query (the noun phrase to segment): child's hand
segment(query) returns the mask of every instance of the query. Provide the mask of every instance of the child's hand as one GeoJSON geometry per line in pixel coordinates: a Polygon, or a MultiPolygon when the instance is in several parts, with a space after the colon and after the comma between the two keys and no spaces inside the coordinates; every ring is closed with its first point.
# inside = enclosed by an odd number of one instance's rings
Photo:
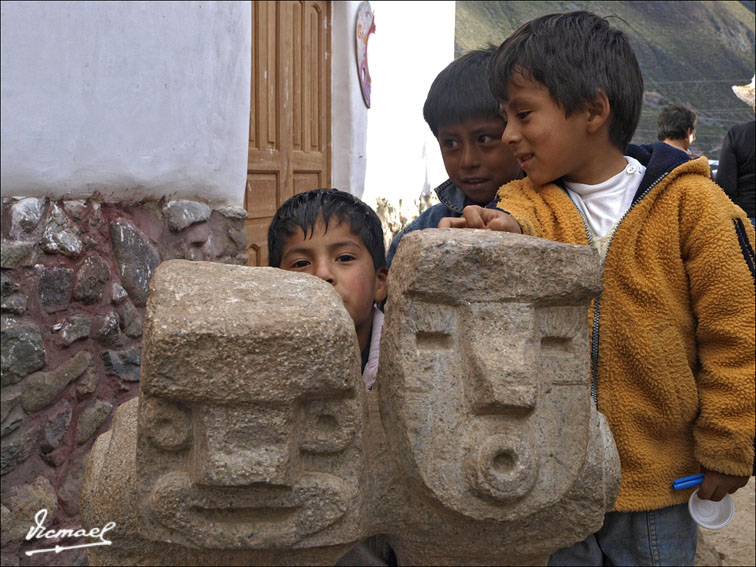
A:
{"type": "Polygon", "coordinates": [[[735,476],[704,469],[704,479],[698,491],[698,498],[705,500],[719,501],[728,493],[732,494],[742,487],[746,485],[750,477],[748,476],[735,476]]]}
{"type": "Polygon", "coordinates": [[[511,232],[520,234],[522,232],[519,225],[512,216],[500,210],[484,208],[476,205],[470,205],[464,208],[462,217],[445,217],[438,223],[438,228],[472,228],[511,232]]]}

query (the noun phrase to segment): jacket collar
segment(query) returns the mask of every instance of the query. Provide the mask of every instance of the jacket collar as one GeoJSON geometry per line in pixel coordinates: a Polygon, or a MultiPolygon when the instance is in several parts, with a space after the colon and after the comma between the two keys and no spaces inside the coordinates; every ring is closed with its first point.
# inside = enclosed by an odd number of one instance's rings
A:
{"type": "Polygon", "coordinates": [[[470,202],[466,195],[449,179],[448,179],[434,189],[440,202],[450,209],[461,214],[465,206],[471,203],[470,202]]]}
{"type": "Polygon", "coordinates": [[[630,143],[625,154],[638,160],[646,169],[643,179],[634,197],[633,202],[637,201],[651,185],[657,182],[678,166],[691,160],[688,154],[663,142],[656,142],[651,144],[635,145],[630,143]]]}

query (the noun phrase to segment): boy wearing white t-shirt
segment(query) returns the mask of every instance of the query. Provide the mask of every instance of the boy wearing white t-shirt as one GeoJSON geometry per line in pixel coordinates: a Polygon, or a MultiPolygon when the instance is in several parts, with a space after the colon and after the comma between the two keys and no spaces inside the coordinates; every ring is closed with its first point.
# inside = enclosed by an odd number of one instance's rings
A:
{"type": "Polygon", "coordinates": [[[592,398],[609,423],[621,458],[622,479],[614,510],[606,515],[603,527],[585,540],[552,554],[549,565],[693,565],[697,529],[685,506],[691,490],[674,491],[673,479],[704,471],[698,497],[718,501],[745,485],[753,469],[754,429],[754,232],[745,214],[711,181],[706,157],[692,160],[685,153],[662,142],[641,146],[629,145],[639,118],[643,94],[642,74],[626,36],[603,19],[586,11],[540,17],[524,25],[501,45],[489,63],[489,83],[507,123],[503,137],[528,177],[502,186],[491,208],[467,207],[462,218],[444,218],[438,227],[484,228],[522,233],[567,243],[592,245],[603,261],[602,291],[590,307],[592,398]]]}

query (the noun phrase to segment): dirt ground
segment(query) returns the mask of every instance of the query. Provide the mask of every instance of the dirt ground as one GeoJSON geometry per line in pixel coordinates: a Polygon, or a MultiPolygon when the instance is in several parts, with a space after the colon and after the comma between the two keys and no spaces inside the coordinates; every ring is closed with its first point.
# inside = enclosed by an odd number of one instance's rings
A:
{"type": "Polygon", "coordinates": [[[735,506],[734,518],[730,524],[719,530],[713,530],[699,529],[699,546],[696,561],[696,566],[712,565],[735,566],[756,566],[756,536],[755,521],[756,517],[754,487],[754,477],[751,477],[749,483],[732,495],[735,506]]]}

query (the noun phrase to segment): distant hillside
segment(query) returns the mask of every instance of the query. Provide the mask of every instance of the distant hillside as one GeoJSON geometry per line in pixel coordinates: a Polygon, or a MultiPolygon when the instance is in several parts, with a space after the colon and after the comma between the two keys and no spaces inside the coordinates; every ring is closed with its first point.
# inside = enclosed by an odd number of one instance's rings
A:
{"type": "Polygon", "coordinates": [[[639,126],[632,142],[645,143],[656,140],[656,122],[661,106],[669,102],[684,102],[699,114],[697,140],[691,150],[717,160],[724,134],[731,125],[754,119],[754,113],[732,93],[731,84],[748,84],[754,73],[754,1],[572,1],[546,1],[487,1],[456,2],[455,55],[491,44],[498,45],[521,24],[541,15],[578,10],[588,10],[603,16],[617,16],[613,23],[628,34],[638,57],[645,81],[644,105],[639,126]]]}

